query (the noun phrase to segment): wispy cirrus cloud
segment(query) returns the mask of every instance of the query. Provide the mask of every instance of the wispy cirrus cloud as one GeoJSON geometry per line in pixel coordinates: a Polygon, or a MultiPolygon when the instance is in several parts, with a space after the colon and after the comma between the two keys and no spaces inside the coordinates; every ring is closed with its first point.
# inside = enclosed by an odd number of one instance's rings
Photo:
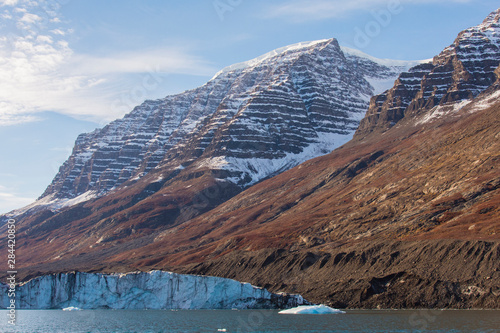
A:
{"type": "Polygon", "coordinates": [[[266,17],[271,18],[281,17],[290,19],[294,21],[302,21],[319,20],[331,18],[337,18],[341,17],[347,13],[358,10],[366,10],[390,5],[395,6],[407,4],[456,2],[459,3],[465,3],[473,0],[359,0],[355,1],[335,0],[318,0],[313,2],[306,0],[294,0],[284,2],[280,4],[270,4],[264,11],[266,17]]]}
{"type": "Polygon", "coordinates": [[[18,0],[0,0],[0,6],[15,6],[18,2],[18,0]]]}
{"type": "Polygon", "coordinates": [[[98,57],[93,55],[76,53],[71,47],[70,42],[73,31],[58,14],[59,2],[48,0],[0,0],[0,14],[2,18],[0,25],[0,99],[0,127],[37,120],[36,112],[54,111],[73,116],[88,117],[98,121],[107,121],[123,115],[124,108],[118,109],[113,106],[119,94],[129,89],[122,76],[154,72],[160,75],[173,74],[212,75],[216,70],[200,57],[192,55],[189,49],[176,47],[163,47],[156,49],[107,55],[98,57]]]}
{"type": "Polygon", "coordinates": [[[189,51],[179,48],[172,47],[166,48],[147,50],[143,50],[132,52],[126,52],[100,57],[89,55],[75,55],[71,60],[78,65],[78,72],[82,74],[89,74],[98,75],[116,73],[144,73],[147,69],[151,70],[154,67],[156,71],[167,73],[201,75],[208,75],[213,74],[214,68],[200,57],[190,54],[189,51]]]}
{"type": "MultiPolygon", "coordinates": [[[[7,187],[0,185],[0,214],[10,211],[14,207],[22,207],[27,205],[33,202],[36,197],[26,197],[9,191],[7,187]]],[[[5,175],[0,175],[1,177],[5,175]]]]}

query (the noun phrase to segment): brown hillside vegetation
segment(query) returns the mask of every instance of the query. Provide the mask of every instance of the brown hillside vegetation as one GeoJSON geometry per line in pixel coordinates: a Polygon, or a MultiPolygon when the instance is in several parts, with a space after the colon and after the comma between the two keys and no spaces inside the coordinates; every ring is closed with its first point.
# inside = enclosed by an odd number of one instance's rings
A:
{"type": "MultiPolygon", "coordinates": [[[[232,189],[223,183],[218,183],[213,175],[203,175],[195,181],[187,177],[177,184],[176,206],[187,188],[195,187],[187,198],[197,197],[202,202],[208,201],[216,207],[194,219],[168,224],[158,223],[152,211],[168,207],[173,184],[147,199],[121,212],[124,220],[101,220],[100,225],[84,218],[38,230],[39,238],[21,236],[22,277],[26,278],[50,272],[77,270],[106,272],[159,269],[229,277],[267,287],[274,291],[298,292],[313,302],[322,302],[341,307],[477,307],[498,308],[500,291],[500,168],[500,102],[489,108],[472,112],[473,103],[456,114],[415,126],[415,119],[403,120],[386,132],[360,136],[328,155],[310,161],[250,188],[220,205],[211,200],[232,189]],[[148,204],[153,210],[142,211],[148,204]]],[[[72,215],[79,211],[102,212],[101,207],[113,207],[109,198],[75,207],[72,215]]],[[[209,209],[207,203],[189,208],[209,209]]],[[[144,191],[131,188],[129,193],[144,191]]]]}

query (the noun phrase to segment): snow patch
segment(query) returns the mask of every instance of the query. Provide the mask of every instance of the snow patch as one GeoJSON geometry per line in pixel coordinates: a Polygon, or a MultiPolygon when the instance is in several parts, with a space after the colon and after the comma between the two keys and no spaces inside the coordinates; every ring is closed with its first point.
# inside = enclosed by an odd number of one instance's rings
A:
{"type": "Polygon", "coordinates": [[[469,110],[469,112],[475,112],[479,111],[484,110],[492,106],[498,102],[500,98],[500,90],[498,90],[493,93],[484,97],[473,105],[469,110]]]}
{"type": "Polygon", "coordinates": [[[65,208],[79,204],[88,201],[97,197],[97,192],[92,190],[83,193],[80,195],[74,198],[70,199],[60,199],[55,203],[51,206],[59,209],[61,208],[65,208]]]}
{"type": "MultiPolygon", "coordinates": [[[[341,46],[342,53],[347,56],[356,57],[368,60],[382,66],[387,67],[392,75],[380,77],[364,77],[373,88],[373,95],[378,95],[393,87],[395,80],[399,77],[400,73],[409,71],[411,68],[424,63],[428,63],[432,62],[432,59],[418,60],[403,60],[381,59],[371,56],[361,51],[347,47],[341,46]]],[[[372,96],[368,96],[368,103],[371,97],[372,96]]]]}
{"type": "Polygon", "coordinates": [[[152,181],[150,182],[153,183],[158,183],[163,181],[164,179],[163,175],[159,175],[152,181]]]}
{"type": "Polygon", "coordinates": [[[402,67],[407,69],[403,71],[406,71],[412,67],[425,63],[429,63],[433,61],[433,59],[417,60],[403,60],[385,59],[381,59],[374,57],[356,49],[348,48],[350,47],[341,46],[341,50],[346,54],[363,58],[370,60],[380,65],[388,67],[402,67]]]}
{"type": "Polygon", "coordinates": [[[95,191],[87,191],[78,196],[74,198],[55,198],[55,193],[44,197],[25,207],[12,211],[4,216],[6,217],[17,216],[21,215],[33,209],[49,209],[55,211],[64,208],[70,207],[90,200],[98,197],[97,192],[95,191]]]}
{"type": "MultiPolygon", "coordinates": [[[[394,86],[395,82],[399,75],[399,72],[398,74],[385,79],[373,78],[365,78],[368,82],[373,88],[373,96],[379,95],[386,91],[394,86]]],[[[369,102],[372,96],[370,96],[368,100],[368,102],[369,102]]]]}
{"type": "Polygon", "coordinates": [[[354,130],[347,134],[327,133],[319,132],[317,142],[311,144],[298,154],[290,153],[281,158],[267,159],[269,158],[238,158],[222,156],[206,159],[199,163],[198,168],[202,168],[207,167],[212,169],[225,170],[231,172],[242,173],[240,177],[229,177],[228,180],[236,184],[247,186],[252,185],[265,178],[294,167],[310,159],[324,155],[330,152],[351,140],[354,134],[354,130]],[[244,180],[245,176],[250,176],[251,182],[245,182],[244,180]]]}
{"type": "Polygon", "coordinates": [[[484,96],[478,98],[473,100],[465,100],[457,102],[453,104],[438,105],[430,110],[424,115],[416,121],[416,125],[428,123],[444,116],[450,116],[458,112],[467,106],[472,105],[466,110],[471,113],[483,110],[488,108],[497,103],[500,98],[500,89],[491,94],[484,96]]]}
{"type": "Polygon", "coordinates": [[[415,122],[418,125],[428,123],[444,116],[454,114],[459,111],[464,107],[471,103],[471,100],[464,100],[454,104],[450,104],[440,105],[436,106],[430,110],[428,112],[415,122]]]}

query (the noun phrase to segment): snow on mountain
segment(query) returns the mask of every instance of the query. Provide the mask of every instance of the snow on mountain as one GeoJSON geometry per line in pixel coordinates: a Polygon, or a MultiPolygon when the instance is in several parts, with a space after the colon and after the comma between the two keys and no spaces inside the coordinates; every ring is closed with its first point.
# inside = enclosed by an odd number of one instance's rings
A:
{"type": "MultiPolygon", "coordinates": [[[[122,274],[116,274],[70,273],[42,276],[23,284],[16,289],[16,309],[64,309],[68,308],[91,309],[109,308],[114,309],[218,309],[279,308],[287,308],[308,303],[299,295],[281,293],[273,294],[264,289],[229,279],[216,277],[178,274],[162,271],[153,271],[122,274]]],[[[10,301],[5,291],[0,298],[1,307],[6,308],[10,301]]],[[[2,289],[7,287],[3,284],[2,289]]]]}
{"type": "Polygon", "coordinates": [[[358,135],[365,135],[373,131],[379,130],[386,131],[407,115],[418,123],[448,114],[452,114],[460,109],[499,80],[500,76],[500,8],[490,14],[480,25],[467,29],[459,33],[453,44],[446,48],[429,63],[422,63],[401,74],[396,81],[394,87],[387,91],[372,98],[369,108],[357,131],[358,135]],[[427,114],[423,119],[422,113],[427,114]]]}
{"type": "Polygon", "coordinates": [[[492,93],[481,95],[477,98],[473,100],[465,100],[449,104],[439,105],[433,108],[427,113],[422,115],[416,119],[415,124],[421,124],[428,123],[440,118],[457,114],[461,110],[467,107],[467,112],[476,112],[488,108],[497,103],[500,97],[500,90],[497,90],[492,93]],[[470,107],[470,103],[474,103],[472,107],[470,107]]]}
{"type": "Polygon", "coordinates": [[[329,152],[351,139],[368,106],[369,99],[375,93],[390,87],[397,75],[416,62],[380,60],[351,49],[340,47],[335,39],[329,39],[295,44],[275,50],[252,60],[224,68],[202,87],[154,101],[146,101],[124,117],[94,132],[80,135],[76,141],[73,151],[37,204],[59,206],[72,204],[68,199],[99,197],[129,181],[136,181],[153,170],[180,170],[186,167],[201,168],[208,167],[224,174],[220,177],[245,188],[263,179],[295,166],[307,160],[329,152]]]}
{"type": "Polygon", "coordinates": [[[391,68],[395,68],[408,70],[410,68],[422,63],[427,63],[432,62],[432,57],[431,59],[417,60],[404,60],[386,59],[382,59],[374,57],[363,52],[359,50],[343,46],[340,47],[346,56],[354,56],[365,59],[378,64],[384,66],[391,68]]]}
{"type": "Polygon", "coordinates": [[[258,64],[270,59],[276,56],[281,53],[284,53],[290,51],[297,51],[304,50],[313,46],[320,43],[324,43],[329,41],[328,39],[319,40],[306,42],[301,42],[293,44],[273,50],[260,56],[250,60],[228,66],[224,68],[220,71],[216,73],[212,80],[223,74],[237,70],[244,69],[257,66],[258,64]]]}
{"type": "Polygon", "coordinates": [[[376,58],[358,50],[346,47],[341,47],[342,50],[345,56],[359,63],[364,63],[366,66],[371,67],[373,63],[377,64],[384,67],[389,68],[389,72],[381,73],[376,70],[370,71],[366,71],[366,79],[373,88],[373,95],[377,95],[382,93],[393,86],[394,82],[400,73],[408,71],[411,68],[420,64],[428,63],[432,62],[432,59],[420,60],[409,60],[411,61],[404,60],[382,59],[376,58]]]}

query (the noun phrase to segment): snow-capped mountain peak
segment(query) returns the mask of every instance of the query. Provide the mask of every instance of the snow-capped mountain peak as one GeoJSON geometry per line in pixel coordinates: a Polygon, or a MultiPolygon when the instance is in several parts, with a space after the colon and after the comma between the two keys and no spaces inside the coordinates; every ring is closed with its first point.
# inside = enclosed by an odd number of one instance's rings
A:
{"type": "Polygon", "coordinates": [[[209,169],[217,173],[219,179],[229,181],[243,188],[295,166],[307,160],[327,153],[351,139],[367,108],[371,96],[390,87],[399,73],[416,62],[384,60],[377,59],[355,50],[340,47],[336,38],[299,43],[277,49],[251,60],[224,68],[202,87],[154,101],[146,101],[124,117],[111,123],[102,129],[78,137],[72,154],[41,198],[50,197],[51,206],[67,206],[73,198],[102,196],[128,182],[135,182],[151,172],[163,171],[169,174],[209,169]]]}
{"type": "Polygon", "coordinates": [[[261,63],[274,57],[280,54],[286,53],[290,51],[300,52],[311,48],[319,45],[323,45],[335,40],[333,39],[324,39],[320,40],[305,42],[301,42],[275,49],[262,55],[250,60],[230,65],[224,68],[215,74],[212,80],[223,74],[234,71],[241,70],[256,66],[261,63]]]}
{"type": "Polygon", "coordinates": [[[371,132],[380,130],[385,131],[405,117],[420,118],[416,123],[420,123],[425,120],[434,119],[436,114],[443,116],[448,113],[441,108],[436,112],[439,106],[457,104],[452,107],[443,108],[453,113],[461,109],[462,102],[470,101],[499,80],[500,67],[500,8],[492,13],[480,24],[460,32],[454,42],[433,59],[432,63],[422,63],[401,74],[392,89],[385,93],[373,98],[366,116],[361,123],[357,134],[365,135],[371,132]]]}

